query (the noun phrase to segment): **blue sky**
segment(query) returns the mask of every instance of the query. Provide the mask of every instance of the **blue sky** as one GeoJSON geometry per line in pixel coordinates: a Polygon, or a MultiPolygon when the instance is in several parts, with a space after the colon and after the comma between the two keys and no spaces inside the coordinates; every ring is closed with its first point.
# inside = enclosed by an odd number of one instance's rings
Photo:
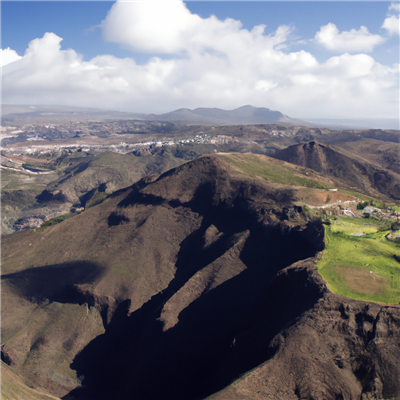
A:
{"type": "Polygon", "coordinates": [[[92,106],[142,112],[163,112],[182,107],[205,107],[234,108],[246,104],[277,109],[293,117],[358,118],[365,116],[381,118],[398,118],[398,72],[399,54],[398,3],[391,2],[263,1],[250,2],[226,1],[154,2],[119,3],[104,1],[27,1],[1,1],[1,43],[3,63],[3,102],[92,106]]]}

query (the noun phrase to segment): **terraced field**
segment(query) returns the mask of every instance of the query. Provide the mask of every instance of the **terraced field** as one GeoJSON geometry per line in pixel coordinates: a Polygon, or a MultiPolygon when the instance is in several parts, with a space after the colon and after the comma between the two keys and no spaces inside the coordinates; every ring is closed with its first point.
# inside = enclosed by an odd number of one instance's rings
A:
{"type": "Polygon", "coordinates": [[[330,290],[334,293],[358,300],[371,301],[379,303],[396,304],[400,302],[400,264],[393,256],[400,257],[400,249],[399,245],[386,239],[386,235],[390,233],[387,224],[370,219],[360,219],[344,217],[337,217],[331,220],[331,225],[325,228],[326,239],[325,237],[326,248],[318,266],[319,272],[326,282],[330,290]]]}

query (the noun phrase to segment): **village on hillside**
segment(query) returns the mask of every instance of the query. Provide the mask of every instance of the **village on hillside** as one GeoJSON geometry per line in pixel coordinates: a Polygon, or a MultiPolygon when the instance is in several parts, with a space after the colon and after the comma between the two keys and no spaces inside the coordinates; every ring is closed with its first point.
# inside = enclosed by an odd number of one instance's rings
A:
{"type": "Polygon", "coordinates": [[[319,209],[324,210],[324,213],[329,216],[334,215],[341,215],[356,218],[363,218],[370,217],[380,219],[387,219],[396,221],[400,221],[400,213],[390,206],[379,208],[375,206],[371,205],[369,201],[363,201],[356,197],[338,192],[338,189],[329,189],[330,194],[328,195],[329,203],[322,205],[306,205],[312,209],[319,209]]]}

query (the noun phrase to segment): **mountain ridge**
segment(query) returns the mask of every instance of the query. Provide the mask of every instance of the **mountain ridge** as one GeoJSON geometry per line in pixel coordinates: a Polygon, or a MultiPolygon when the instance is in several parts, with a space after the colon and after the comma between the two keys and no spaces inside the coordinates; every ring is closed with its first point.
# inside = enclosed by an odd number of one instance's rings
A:
{"type": "Polygon", "coordinates": [[[346,150],[330,145],[325,144],[314,140],[309,142],[290,146],[274,153],[272,157],[304,167],[310,168],[325,175],[337,178],[363,190],[363,193],[377,195],[381,193],[395,200],[400,200],[400,175],[393,171],[389,171],[366,160],[362,160],[360,156],[354,155],[350,158],[350,154],[346,155],[346,150]]]}
{"type": "Polygon", "coordinates": [[[306,121],[291,118],[278,111],[274,111],[264,107],[257,107],[246,105],[232,110],[225,110],[217,108],[198,108],[191,110],[186,108],[159,115],[154,116],[155,119],[171,121],[176,120],[207,123],[226,124],[232,125],[249,124],[256,124],[285,123],[294,125],[297,124],[308,125],[306,121]]]}
{"type": "Polygon", "coordinates": [[[317,127],[339,130],[348,129],[376,129],[399,130],[399,118],[362,120],[356,119],[323,119],[304,117],[306,118],[292,118],[278,111],[273,111],[264,107],[256,107],[247,105],[231,110],[224,110],[217,108],[198,107],[194,109],[182,108],[168,112],[159,114],[139,112],[109,110],[84,107],[52,105],[20,105],[2,104],[2,111],[3,120],[8,122],[13,120],[30,118],[35,119],[41,118],[49,121],[58,119],[81,120],[137,120],[155,121],[160,120],[196,123],[224,124],[228,125],[241,124],[263,124],[276,123],[271,121],[278,121],[283,124],[317,127]],[[233,116],[234,112],[242,111],[251,108],[255,119],[251,119],[249,114],[245,116],[233,116]],[[220,110],[214,119],[209,116],[216,110],[220,110]],[[265,115],[257,115],[261,113],[265,115]]]}
{"type": "Polygon", "coordinates": [[[164,121],[177,121],[194,123],[225,124],[230,125],[249,124],[283,123],[292,125],[299,124],[315,126],[299,119],[293,119],[285,115],[278,111],[274,111],[264,107],[256,107],[248,105],[232,110],[225,110],[217,108],[208,108],[202,107],[194,109],[182,108],[167,113],[159,114],[149,114],[143,113],[125,112],[67,106],[49,106],[39,105],[35,106],[23,105],[8,105],[2,104],[3,119],[10,120],[18,118],[66,118],[75,120],[80,118],[107,119],[113,118],[164,121]]]}

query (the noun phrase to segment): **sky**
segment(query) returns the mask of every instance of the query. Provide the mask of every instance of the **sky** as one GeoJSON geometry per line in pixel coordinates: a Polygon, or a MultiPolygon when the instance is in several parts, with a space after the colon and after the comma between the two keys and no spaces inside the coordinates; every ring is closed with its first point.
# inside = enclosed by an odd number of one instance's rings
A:
{"type": "Polygon", "coordinates": [[[141,0],[137,1],[1,1],[1,34],[2,102],[6,104],[28,104],[67,105],[149,113],[162,113],[181,108],[213,107],[228,109],[249,105],[277,110],[293,118],[327,118],[332,119],[399,118],[399,2],[373,1],[278,1],[220,1],[141,0]]]}

